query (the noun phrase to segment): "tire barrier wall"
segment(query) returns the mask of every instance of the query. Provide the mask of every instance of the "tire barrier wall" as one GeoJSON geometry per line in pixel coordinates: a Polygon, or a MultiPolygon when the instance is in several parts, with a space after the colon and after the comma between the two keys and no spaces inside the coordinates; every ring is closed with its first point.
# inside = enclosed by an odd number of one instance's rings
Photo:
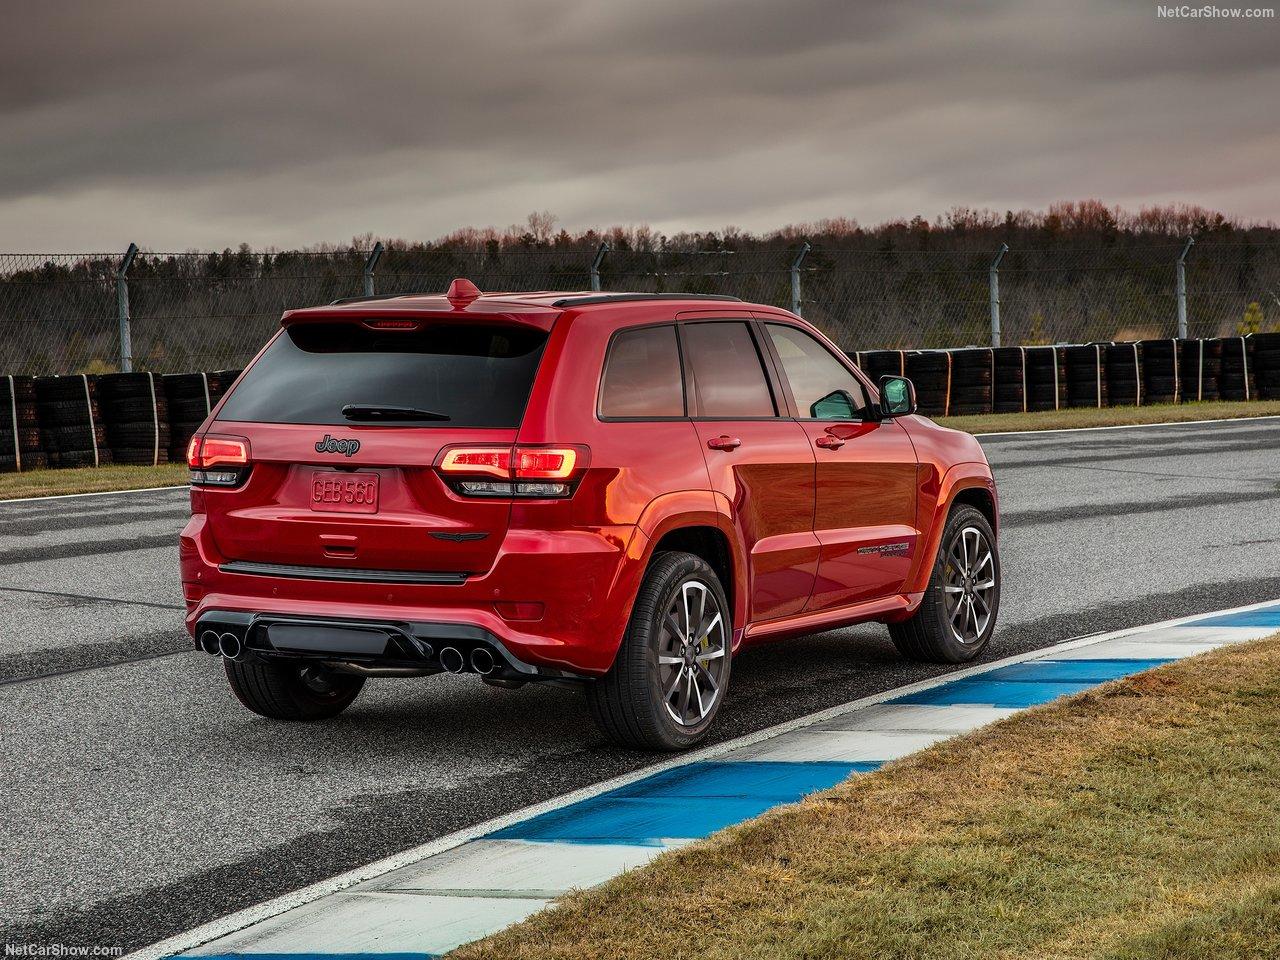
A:
{"type": "Polygon", "coordinates": [[[36,377],[0,375],[0,472],[122,464],[151,465],[184,461],[187,442],[240,372],[225,370],[206,373],[167,375],[141,373],[36,377]]]}
{"type": "Polygon", "coordinates": [[[884,375],[908,376],[916,387],[920,412],[931,417],[1052,410],[1073,407],[1098,407],[1226,400],[1280,399],[1280,332],[1214,339],[1169,339],[1065,345],[913,351],[883,350],[848,354],[876,382],[884,375]]]}
{"type": "MultiPolygon", "coordinates": [[[[891,350],[864,351],[848,355],[876,382],[884,375],[909,376],[915,384],[921,412],[930,417],[1217,400],[1280,399],[1280,332],[1241,337],[921,351],[891,350]]],[[[183,461],[187,442],[240,373],[237,369],[165,375],[145,373],[36,377],[0,374],[0,472],[111,464],[155,464],[183,461]]]]}

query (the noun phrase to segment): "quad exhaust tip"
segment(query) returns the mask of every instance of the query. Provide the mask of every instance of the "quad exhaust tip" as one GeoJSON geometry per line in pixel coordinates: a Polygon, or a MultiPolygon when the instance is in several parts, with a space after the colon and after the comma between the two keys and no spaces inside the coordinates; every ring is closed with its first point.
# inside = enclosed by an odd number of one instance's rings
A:
{"type": "Polygon", "coordinates": [[[214,656],[219,656],[219,636],[214,630],[205,630],[200,634],[199,643],[202,650],[207,654],[214,656]]]}
{"type": "Polygon", "coordinates": [[[470,662],[473,670],[480,675],[487,675],[493,672],[496,666],[494,657],[491,651],[485,647],[477,647],[472,650],[470,657],[470,662]]]}
{"type": "Polygon", "coordinates": [[[458,649],[451,647],[446,647],[439,652],[439,658],[441,666],[448,672],[457,674],[462,672],[465,667],[465,661],[463,655],[458,649]]]}

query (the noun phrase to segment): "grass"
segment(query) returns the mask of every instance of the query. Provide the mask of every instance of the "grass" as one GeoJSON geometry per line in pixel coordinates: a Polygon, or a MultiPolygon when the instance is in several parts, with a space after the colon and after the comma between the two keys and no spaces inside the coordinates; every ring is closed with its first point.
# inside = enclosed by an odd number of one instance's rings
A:
{"type": "Polygon", "coordinates": [[[1076,408],[1050,411],[935,418],[942,425],[974,434],[1007,431],[1041,430],[1149,424],[1280,415],[1280,400],[1256,401],[1211,401],[1196,403],[1090,408],[1076,408]]]}
{"type": "Polygon", "coordinates": [[[152,487],[187,485],[189,472],[185,462],[148,466],[105,466],[97,468],[52,469],[0,474],[0,500],[62,494],[110,491],[152,487]]]}
{"type": "Polygon", "coordinates": [[[663,857],[456,953],[466,959],[695,957],[728,960],[763,958],[1113,958],[1117,960],[1271,957],[1280,955],[1280,640],[1280,636],[1174,663],[1008,719],[966,737],[952,740],[663,857]]]}
{"type": "MultiPolygon", "coordinates": [[[[1092,409],[1074,409],[1030,413],[938,418],[938,423],[971,433],[1089,427],[1280,415],[1280,400],[1243,402],[1215,402],[1092,409]]],[[[124,490],[132,488],[186,484],[187,472],[184,464],[168,464],[155,467],[114,466],[98,468],[34,471],[18,474],[0,474],[0,500],[59,494],[124,490]]]]}

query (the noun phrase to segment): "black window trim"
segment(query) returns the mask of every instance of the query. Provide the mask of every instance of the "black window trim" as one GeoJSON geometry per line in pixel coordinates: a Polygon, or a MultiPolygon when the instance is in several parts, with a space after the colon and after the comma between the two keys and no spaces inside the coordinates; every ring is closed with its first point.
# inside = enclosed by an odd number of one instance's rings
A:
{"type": "Polygon", "coordinates": [[[779,394],[779,385],[775,380],[771,361],[765,361],[766,349],[761,340],[755,316],[749,315],[700,316],[676,319],[677,334],[681,344],[681,354],[686,386],[696,379],[683,344],[683,328],[696,324],[719,323],[739,323],[745,325],[755,347],[757,354],[775,412],[773,416],[714,416],[702,415],[696,400],[696,391],[688,390],[686,410],[690,413],[689,419],[699,422],[768,422],[791,419],[783,409],[788,406],[788,401],[779,394]]]}
{"type": "Polygon", "coordinates": [[[689,420],[690,403],[685,360],[677,322],[673,319],[665,319],[659,321],[623,326],[612,332],[606,344],[603,360],[601,364],[597,387],[597,400],[595,408],[596,419],[600,422],[642,423],[647,422],[680,422],[689,420]],[[617,417],[605,416],[602,412],[604,381],[605,374],[615,341],[622,335],[630,332],[656,327],[672,327],[675,334],[678,362],[681,375],[681,384],[683,415],[662,417],[645,416],[639,417],[617,417]]]}
{"type": "Polygon", "coordinates": [[[786,396],[792,419],[801,422],[816,422],[831,423],[852,422],[869,423],[882,422],[878,418],[866,416],[843,420],[836,420],[801,415],[780,357],[777,353],[767,329],[769,325],[784,326],[798,331],[813,339],[846,369],[863,388],[867,399],[867,411],[871,410],[878,397],[878,391],[873,390],[868,380],[856,366],[838,351],[832,351],[822,340],[815,338],[809,330],[783,319],[757,315],[755,322],[759,325],[761,338],[767,345],[771,360],[786,396]]]}

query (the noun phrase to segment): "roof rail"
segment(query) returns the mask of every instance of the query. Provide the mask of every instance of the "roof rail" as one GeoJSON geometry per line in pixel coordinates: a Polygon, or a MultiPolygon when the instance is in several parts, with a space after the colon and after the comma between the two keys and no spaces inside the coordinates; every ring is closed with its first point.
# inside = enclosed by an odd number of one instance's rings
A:
{"type": "Polygon", "coordinates": [[[552,302],[552,306],[557,307],[582,306],[596,304],[635,301],[660,300],[697,300],[742,302],[741,298],[735,296],[685,293],[618,293],[616,294],[599,294],[565,297],[552,302]]]}
{"type": "Polygon", "coordinates": [[[418,294],[395,293],[397,294],[368,295],[354,296],[341,298],[331,301],[329,305],[340,305],[359,302],[388,300],[405,296],[412,296],[418,294]]]}

